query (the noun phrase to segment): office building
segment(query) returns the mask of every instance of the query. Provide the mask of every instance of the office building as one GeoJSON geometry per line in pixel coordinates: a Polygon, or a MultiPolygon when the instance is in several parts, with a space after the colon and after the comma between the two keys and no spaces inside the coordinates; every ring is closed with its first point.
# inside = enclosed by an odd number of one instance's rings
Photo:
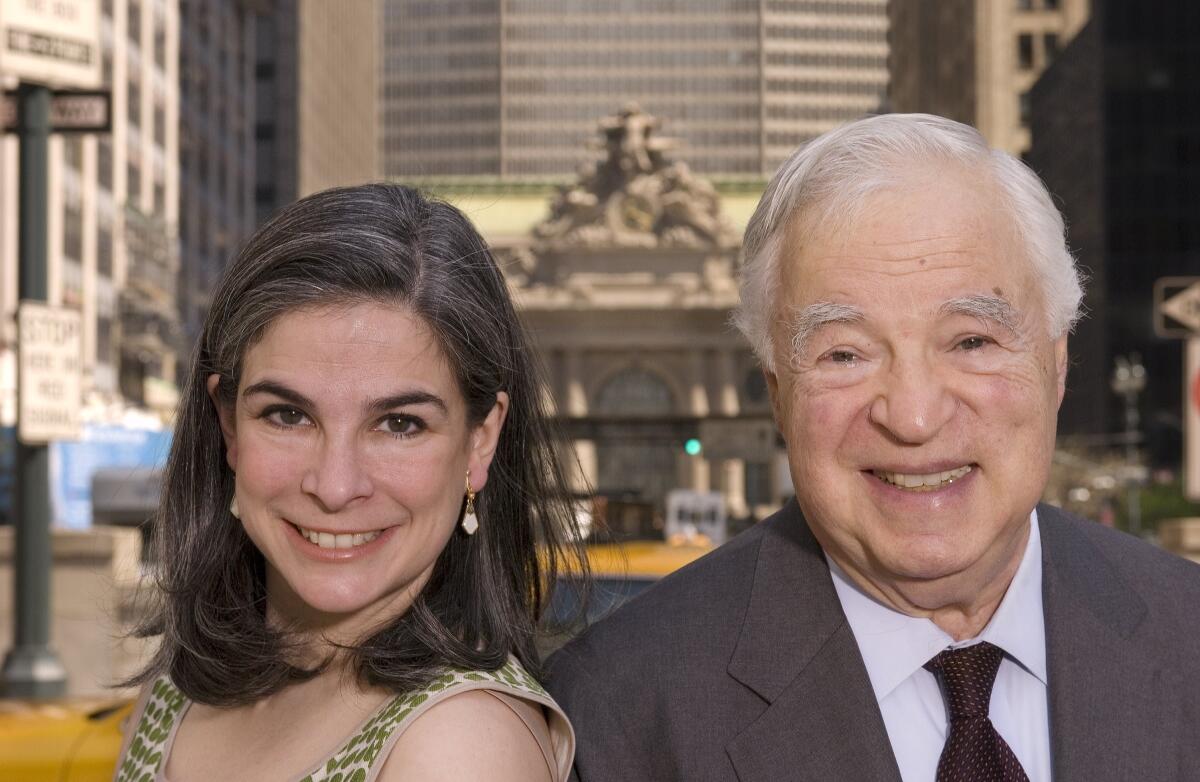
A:
{"type": "Polygon", "coordinates": [[[1140,404],[1142,429],[1148,436],[1149,455],[1155,464],[1178,464],[1183,405],[1181,340],[1155,334],[1153,309],[1155,280],[1200,273],[1200,66],[1200,9],[1188,0],[1149,0],[1139,4],[1097,2],[1095,16],[1031,90],[1033,144],[1028,158],[1062,204],[1067,219],[1070,244],[1090,277],[1086,302],[1089,312],[1072,341],[1072,378],[1061,418],[1068,430],[1108,434],[1124,430],[1123,410],[1108,387],[1115,357],[1138,353],[1147,370],[1147,383],[1140,404]]]}
{"type": "Polygon", "coordinates": [[[266,4],[260,0],[180,0],[180,179],[179,232],[181,265],[178,280],[178,304],[184,345],[189,348],[195,342],[206,315],[217,280],[228,261],[257,225],[254,199],[255,155],[254,126],[255,111],[254,49],[257,14],[266,4]]]}
{"type": "Polygon", "coordinates": [[[256,183],[254,196],[258,221],[262,222],[282,206],[298,198],[331,187],[379,179],[377,125],[379,0],[264,0],[265,13],[256,24],[255,84],[257,111],[254,130],[256,142],[256,183]]]}
{"type": "Polygon", "coordinates": [[[1017,155],[1024,154],[1030,146],[1028,92],[1038,77],[1087,21],[1091,0],[891,0],[888,4],[890,52],[890,109],[897,112],[925,112],[945,116],[978,127],[992,145],[1017,155]]]}
{"type": "Polygon", "coordinates": [[[679,155],[701,174],[758,178],[769,176],[798,144],[841,123],[880,110],[887,88],[886,0],[670,0],[561,2],[557,0],[383,0],[383,46],[381,98],[383,172],[391,178],[463,176],[569,180],[592,155],[588,148],[595,122],[632,102],[662,120],[662,132],[680,140],[679,155]]]}

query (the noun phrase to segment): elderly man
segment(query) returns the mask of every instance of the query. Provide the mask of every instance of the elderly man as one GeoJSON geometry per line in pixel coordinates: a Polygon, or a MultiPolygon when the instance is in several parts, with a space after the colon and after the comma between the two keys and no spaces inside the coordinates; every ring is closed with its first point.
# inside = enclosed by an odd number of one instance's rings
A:
{"type": "Polygon", "coordinates": [[[1200,568],[1134,539],[1038,503],[1048,479],[1068,365],[1067,340],[1083,295],[1060,217],[1039,178],[965,125],[926,115],[887,115],[862,120],[823,135],[799,150],[773,178],[747,230],[739,324],[759,355],[788,452],[797,501],[712,554],[673,576],[586,632],[552,659],[551,689],[575,723],[579,744],[576,771],[581,782],[698,780],[905,780],[1200,780],[1200,568]]]}

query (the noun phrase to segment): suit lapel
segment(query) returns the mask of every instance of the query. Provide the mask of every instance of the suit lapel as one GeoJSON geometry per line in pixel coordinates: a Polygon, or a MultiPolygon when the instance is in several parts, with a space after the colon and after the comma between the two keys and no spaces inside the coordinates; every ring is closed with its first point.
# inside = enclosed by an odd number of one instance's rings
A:
{"type": "Polygon", "coordinates": [[[1122,580],[1105,556],[1071,526],[1060,510],[1044,505],[1038,508],[1043,548],[1043,595],[1046,630],[1052,760],[1055,779],[1134,779],[1175,752],[1177,726],[1181,724],[1178,690],[1167,673],[1148,661],[1131,639],[1147,612],[1146,606],[1122,580]]]}
{"type": "Polygon", "coordinates": [[[771,522],[762,542],[746,617],[727,672],[770,704],[764,713],[726,746],[740,782],[847,779],[901,780],[894,756],[858,647],[840,606],[822,552],[793,502],[771,522]]]}

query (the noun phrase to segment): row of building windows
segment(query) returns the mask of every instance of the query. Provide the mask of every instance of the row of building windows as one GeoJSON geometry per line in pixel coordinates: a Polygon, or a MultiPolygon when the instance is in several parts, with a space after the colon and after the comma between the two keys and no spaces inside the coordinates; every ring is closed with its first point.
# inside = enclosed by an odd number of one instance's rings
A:
{"type": "Polygon", "coordinates": [[[478,147],[494,147],[498,145],[500,134],[496,131],[483,131],[479,132],[446,132],[434,134],[415,134],[411,135],[399,134],[389,136],[388,142],[402,148],[417,149],[467,148],[478,147]]]}
{"type": "Polygon", "coordinates": [[[543,24],[526,24],[505,26],[505,39],[512,41],[543,41],[560,44],[578,41],[598,40],[609,41],[758,41],[758,24],[740,24],[698,18],[693,24],[626,21],[599,21],[588,24],[565,24],[558,22],[543,24]]]}
{"type": "Polygon", "coordinates": [[[880,55],[867,55],[826,52],[783,52],[773,51],[766,54],[766,65],[839,68],[887,69],[887,57],[880,55]]]}
{"type": "Polygon", "coordinates": [[[882,96],[886,91],[886,82],[865,82],[840,80],[792,79],[767,79],[767,89],[772,92],[791,93],[812,93],[848,95],[861,95],[882,96]]]}
{"type": "Polygon", "coordinates": [[[759,10],[760,0],[505,0],[505,11],[511,14],[548,14],[563,17],[575,14],[675,14],[679,15],[752,13],[759,10]]]}
{"type": "Polygon", "coordinates": [[[757,90],[759,86],[758,78],[726,76],[707,76],[700,75],[684,77],[645,75],[647,76],[620,76],[599,75],[595,77],[521,78],[506,80],[507,91],[513,95],[564,94],[652,94],[689,92],[706,95],[716,93],[735,93],[757,90]]]}
{"type": "MultiPolygon", "coordinates": [[[[741,0],[504,0],[504,15],[515,24],[523,24],[522,16],[550,15],[560,19],[574,16],[607,14],[636,15],[667,14],[680,16],[755,14],[761,11],[780,14],[807,13],[848,16],[882,16],[886,11],[885,0],[792,0],[741,0]]],[[[488,17],[498,20],[500,13],[500,0],[421,0],[415,3],[390,0],[385,3],[385,19],[391,24],[402,24],[429,19],[437,20],[488,17]]]]}
{"type": "Polygon", "coordinates": [[[496,79],[491,79],[439,82],[432,82],[425,80],[418,80],[406,82],[394,81],[386,84],[383,91],[385,98],[389,100],[412,99],[425,99],[442,97],[482,96],[491,97],[496,95],[496,79]]]}
{"type": "Polygon", "coordinates": [[[384,123],[382,129],[386,136],[389,132],[402,131],[408,126],[436,123],[499,123],[499,111],[497,105],[481,106],[474,105],[462,106],[439,106],[417,103],[404,108],[389,108],[384,113],[384,123]]]}
{"type": "Polygon", "coordinates": [[[499,63],[499,47],[491,50],[454,51],[450,52],[428,52],[397,54],[388,54],[385,61],[386,65],[384,73],[385,80],[390,74],[409,72],[442,73],[474,68],[496,68],[499,63]]]}
{"type": "Polygon", "coordinates": [[[834,122],[855,119],[862,115],[862,111],[858,108],[854,107],[823,105],[789,105],[771,104],[766,107],[766,115],[768,119],[779,120],[794,120],[825,121],[834,122]]]}
{"type": "Polygon", "coordinates": [[[394,19],[399,23],[404,23],[411,19],[431,18],[446,18],[455,19],[467,16],[498,15],[500,0],[403,0],[385,0],[384,6],[385,16],[389,21],[394,19]]]}
{"type": "Polygon", "coordinates": [[[722,47],[714,49],[659,49],[615,50],[610,47],[590,49],[539,49],[505,52],[505,65],[517,67],[589,68],[596,67],[653,68],[747,66],[757,66],[757,51],[752,48],[722,47]]]}
{"type": "MultiPolygon", "coordinates": [[[[563,159],[541,156],[534,158],[510,160],[505,163],[505,173],[514,176],[541,176],[560,175],[574,167],[587,156],[581,154],[568,159],[563,159]]],[[[751,174],[760,173],[760,165],[757,155],[742,157],[706,155],[687,162],[696,173],[719,172],[729,174],[751,174]]],[[[494,173],[495,169],[478,172],[481,173],[494,173]]]]}
{"type": "MultiPolygon", "coordinates": [[[[505,142],[509,149],[571,149],[586,150],[586,141],[592,134],[590,130],[579,129],[578,136],[560,129],[537,131],[522,130],[504,133],[505,142]]],[[[680,139],[686,144],[693,147],[751,145],[757,145],[759,141],[758,129],[742,130],[703,130],[697,129],[680,135],[680,139]]],[[[462,135],[463,140],[472,136],[462,135]]],[[[415,140],[406,140],[409,145],[415,140]]],[[[491,143],[495,143],[493,135],[491,143]]]]}
{"type": "Polygon", "coordinates": [[[449,27],[427,27],[407,26],[386,32],[385,49],[409,46],[425,46],[439,44],[479,43],[499,40],[494,23],[484,25],[464,25],[449,27]]]}
{"type": "Polygon", "coordinates": [[[886,27],[882,26],[877,28],[859,27],[843,28],[806,25],[771,25],[766,27],[766,35],[767,39],[784,40],[829,41],[871,43],[886,43],[887,35],[886,27]]]}
{"type": "Polygon", "coordinates": [[[810,132],[796,131],[788,131],[784,132],[770,132],[766,134],[766,141],[769,146],[778,146],[795,147],[811,139],[815,134],[810,132]]]}
{"type": "MultiPolygon", "coordinates": [[[[663,131],[669,135],[677,122],[689,120],[719,120],[724,121],[757,120],[759,113],[757,102],[741,102],[745,99],[717,100],[715,96],[704,100],[676,101],[661,99],[645,105],[645,109],[666,121],[663,131]]],[[[519,122],[550,122],[585,121],[591,124],[613,113],[620,108],[616,103],[600,102],[566,104],[562,103],[524,103],[506,106],[505,111],[506,119],[519,122]]]]}
{"type": "Polygon", "coordinates": [[[420,159],[413,159],[409,157],[389,157],[386,170],[393,176],[434,176],[496,175],[500,173],[499,158],[495,157],[478,159],[468,159],[456,154],[450,154],[444,158],[425,157],[420,159]]]}
{"type": "Polygon", "coordinates": [[[853,16],[883,16],[886,12],[886,0],[877,0],[877,2],[844,0],[768,0],[765,4],[765,10],[774,13],[816,13],[853,16]]]}

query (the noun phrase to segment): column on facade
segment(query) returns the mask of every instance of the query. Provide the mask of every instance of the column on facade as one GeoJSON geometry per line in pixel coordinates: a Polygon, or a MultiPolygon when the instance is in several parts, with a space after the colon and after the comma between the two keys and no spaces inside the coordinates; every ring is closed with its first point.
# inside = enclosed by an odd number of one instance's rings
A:
{"type": "MultiPolygon", "coordinates": [[[[698,419],[704,419],[710,415],[710,410],[707,379],[706,357],[703,348],[695,348],[689,351],[688,400],[688,414],[698,419]]],[[[693,455],[683,454],[678,486],[696,491],[710,491],[711,481],[711,466],[709,461],[703,454],[693,455]]]]}
{"type": "MultiPolygon", "coordinates": [[[[564,351],[563,369],[559,387],[564,390],[562,408],[559,414],[573,418],[585,418],[588,414],[588,404],[586,390],[583,379],[582,352],[576,348],[569,348],[564,351]]],[[[590,493],[598,480],[598,461],[596,443],[589,439],[576,439],[571,442],[574,453],[574,467],[571,480],[573,491],[580,493],[590,493]]]]}
{"type": "MultiPolygon", "coordinates": [[[[722,459],[717,467],[719,484],[719,489],[725,497],[727,511],[731,517],[738,518],[748,515],[749,510],[746,498],[745,481],[745,462],[741,458],[722,459]]],[[[716,361],[718,406],[719,414],[725,417],[736,417],[740,412],[736,371],[736,357],[732,349],[725,348],[718,351],[716,361]]]]}

